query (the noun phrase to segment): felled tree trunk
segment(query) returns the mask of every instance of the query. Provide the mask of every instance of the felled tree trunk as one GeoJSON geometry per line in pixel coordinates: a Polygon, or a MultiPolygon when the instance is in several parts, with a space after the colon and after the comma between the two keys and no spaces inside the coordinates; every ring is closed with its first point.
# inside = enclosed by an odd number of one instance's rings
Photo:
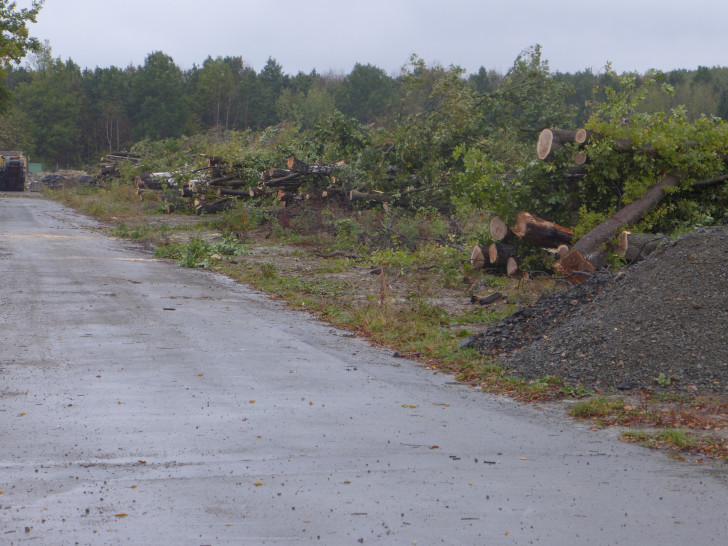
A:
{"type": "Polygon", "coordinates": [[[352,201],[370,201],[383,202],[392,200],[391,196],[385,194],[375,193],[367,193],[356,190],[351,190],[349,193],[349,199],[352,201]]]}
{"type": "Polygon", "coordinates": [[[527,212],[523,211],[517,215],[516,225],[512,229],[513,233],[523,240],[531,244],[544,248],[556,248],[561,245],[570,243],[573,238],[573,231],[567,228],[551,222],[536,217],[527,212]]]}
{"type": "Polygon", "coordinates": [[[225,188],[218,188],[216,192],[217,196],[225,196],[242,197],[246,197],[244,198],[250,197],[249,191],[237,190],[225,188]]]}
{"type": "Polygon", "coordinates": [[[287,165],[289,170],[295,173],[298,173],[306,175],[310,174],[319,175],[330,175],[339,167],[338,165],[324,164],[308,163],[295,158],[295,156],[290,156],[287,165]]]}
{"type": "Polygon", "coordinates": [[[250,197],[261,197],[267,195],[271,195],[275,193],[277,193],[273,190],[266,190],[262,188],[256,187],[253,187],[249,188],[248,193],[250,197]]]}
{"type": "Polygon", "coordinates": [[[601,267],[604,263],[606,252],[602,247],[606,242],[613,238],[623,226],[637,222],[642,216],[656,207],[663,197],[665,188],[678,185],[678,179],[673,176],[666,176],[651,187],[644,196],[630,203],[602,222],[576,242],[572,249],[554,264],[553,269],[567,276],[574,271],[582,271],[591,270],[601,267]]]}
{"type": "Polygon", "coordinates": [[[304,196],[299,194],[288,192],[284,190],[279,190],[277,197],[279,201],[283,202],[285,206],[289,206],[297,202],[300,202],[304,200],[304,196]]]}
{"type": "Polygon", "coordinates": [[[293,173],[289,172],[289,174],[278,178],[272,178],[266,181],[262,181],[259,185],[262,187],[298,187],[303,183],[300,181],[296,181],[301,175],[297,173],[293,173]]]}
{"type": "Polygon", "coordinates": [[[343,197],[347,197],[347,192],[343,188],[335,187],[328,187],[322,189],[321,193],[321,197],[324,198],[343,197]]]}
{"type": "Polygon", "coordinates": [[[496,292],[487,296],[479,296],[475,295],[471,296],[471,303],[476,303],[480,305],[488,305],[503,298],[502,293],[496,292]]]}
{"type": "Polygon", "coordinates": [[[282,178],[287,176],[291,174],[291,171],[287,169],[272,168],[267,171],[263,171],[261,174],[261,181],[265,182],[275,178],[282,178]]]}
{"type": "Polygon", "coordinates": [[[208,184],[212,186],[229,185],[233,185],[229,183],[231,182],[239,180],[239,178],[235,176],[228,176],[219,178],[208,181],[208,184]]]}
{"type": "Polygon", "coordinates": [[[225,198],[211,202],[206,202],[202,201],[196,204],[195,211],[197,215],[216,213],[226,210],[235,206],[235,200],[230,198],[225,198]]]}

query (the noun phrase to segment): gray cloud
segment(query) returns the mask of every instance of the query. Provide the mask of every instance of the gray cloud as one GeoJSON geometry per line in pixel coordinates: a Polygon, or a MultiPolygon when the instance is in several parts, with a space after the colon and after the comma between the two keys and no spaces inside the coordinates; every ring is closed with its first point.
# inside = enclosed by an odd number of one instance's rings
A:
{"type": "MultiPolygon", "coordinates": [[[[141,65],[148,53],[161,50],[170,55],[183,69],[202,62],[209,55],[238,55],[259,70],[272,55],[288,73],[331,70],[348,73],[356,62],[373,64],[395,74],[414,52],[429,63],[456,64],[472,72],[483,66],[505,72],[522,50],[539,42],[553,70],[572,72],[587,68],[598,71],[610,60],[617,71],[684,68],[728,65],[728,36],[723,27],[728,18],[728,3],[700,0],[690,2],[634,0],[630,1],[556,0],[548,3],[534,0],[452,0],[446,1],[416,0],[261,0],[257,1],[223,0],[47,0],[36,25],[32,26],[31,34],[50,41],[55,56],[72,59],[83,67],[141,65]]],[[[20,0],[20,7],[29,5],[29,0],[20,0]]]]}

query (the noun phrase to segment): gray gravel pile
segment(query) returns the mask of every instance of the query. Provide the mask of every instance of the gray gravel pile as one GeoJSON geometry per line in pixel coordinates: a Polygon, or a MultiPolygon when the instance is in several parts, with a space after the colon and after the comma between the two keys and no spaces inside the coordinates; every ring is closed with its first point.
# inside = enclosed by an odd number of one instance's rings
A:
{"type": "Polygon", "coordinates": [[[490,328],[471,343],[482,351],[497,357],[500,364],[514,375],[527,378],[536,378],[551,375],[564,379],[570,384],[610,392],[642,389],[684,392],[728,392],[728,226],[700,229],[672,242],[664,244],[646,260],[616,274],[603,273],[580,285],[549,295],[490,328]]]}

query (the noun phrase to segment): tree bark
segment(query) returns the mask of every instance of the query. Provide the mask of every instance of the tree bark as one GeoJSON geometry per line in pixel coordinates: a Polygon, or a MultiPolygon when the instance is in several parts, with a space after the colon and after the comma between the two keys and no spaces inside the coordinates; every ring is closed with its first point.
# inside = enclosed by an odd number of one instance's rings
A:
{"type": "Polygon", "coordinates": [[[261,172],[261,181],[265,182],[275,178],[282,178],[287,176],[291,174],[291,171],[287,169],[272,168],[267,171],[261,172]]]}
{"type": "Polygon", "coordinates": [[[303,201],[304,197],[303,195],[293,193],[283,190],[279,190],[277,196],[278,200],[284,203],[285,206],[289,206],[294,203],[298,202],[303,201]]]}
{"type": "Polygon", "coordinates": [[[513,245],[499,243],[495,242],[489,246],[488,251],[489,263],[494,266],[505,267],[507,264],[508,259],[516,254],[516,247],[513,245]]]}
{"type": "Polygon", "coordinates": [[[240,190],[236,190],[225,188],[218,188],[216,192],[217,196],[222,196],[245,197],[250,197],[249,191],[245,190],[246,191],[240,190]]]}
{"type": "Polygon", "coordinates": [[[216,178],[218,179],[211,180],[207,183],[211,186],[226,185],[230,185],[229,182],[238,180],[240,179],[236,176],[225,176],[227,177],[216,178]]]}
{"type": "Polygon", "coordinates": [[[206,202],[201,200],[196,203],[195,211],[197,215],[216,213],[226,210],[235,206],[235,200],[230,198],[225,198],[211,202],[206,202]]]}
{"type": "Polygon", "coordinates": [[[347,192],[343,188],[335,187],[328,187],[322,189],[321,193],[321,197],[324,198],[343,197],[347,197],[347,192]]]}
{"type": "Polygon", "coordinates": [[[476,303],[480,305],[488,305],[503,298],[503,294],[498,292],[493,293],[488,296],[479,296],[475,295],[471,296],[471,303],[476,303]]]}
{"type": "Polygon", "coordinates": [[[290,171],[306,175],[308,174],[319,175],[331,175],[340,165],[324,164],[308,163],[298,159],[291,155],[288,160],[287,166],[290,171]]]}
{"type": "Polygon", "coordinates": [[[252,187],[248,189],[248,193],[250,197],[261,197],[267,195],[271,195],[277,192],[271,190],[267,190],[257,187],[252,187]]]}
{"type": "Polygon", "coordinates": [[[391,196],[385,194],[373,193],[369,193],[361,192],[357,190],[351,190],[349,193],[349,199],[352,201],[369,201],[384,202],[392,200],[391,196]]]}
{"type": "Polygon", "coordinates": [[[536,217],[527,212],[523,211],[517,215],[516,225],[512,229],[513,233],[524,241],[543,248],[556,248],[560,245],[569,243],[573,238],[573,231],[565,227],[536,217]]]}
{"type": "Polygon", "coordinates": [[[276,178],[271,178],[270,180],[264,181],[260,183],[260,187],[280,187],[287,186],[294,187],[298,187],[303,183],[300,181],[292,182],[300,177],[300,173],[293,173],[289,172],[289,174],[282,177],[276,178]]]}

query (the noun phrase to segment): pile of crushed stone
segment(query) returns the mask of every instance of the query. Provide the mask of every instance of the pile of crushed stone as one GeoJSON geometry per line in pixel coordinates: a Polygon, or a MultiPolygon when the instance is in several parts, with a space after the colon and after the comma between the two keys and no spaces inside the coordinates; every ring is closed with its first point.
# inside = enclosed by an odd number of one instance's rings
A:
{"type": "Polygon", "coordinates": [[[544,296],[532,305],[521,309],[474,338],[470,345],[495,357],[501,366],[515,376],[532,379],[549,375],[605,393],[643,389],[701,393],[728,393],[728,226],[702,228],[671,242],[663,244],[645,260],[619,272],[600,272],[582,284],[544,296]]]}

